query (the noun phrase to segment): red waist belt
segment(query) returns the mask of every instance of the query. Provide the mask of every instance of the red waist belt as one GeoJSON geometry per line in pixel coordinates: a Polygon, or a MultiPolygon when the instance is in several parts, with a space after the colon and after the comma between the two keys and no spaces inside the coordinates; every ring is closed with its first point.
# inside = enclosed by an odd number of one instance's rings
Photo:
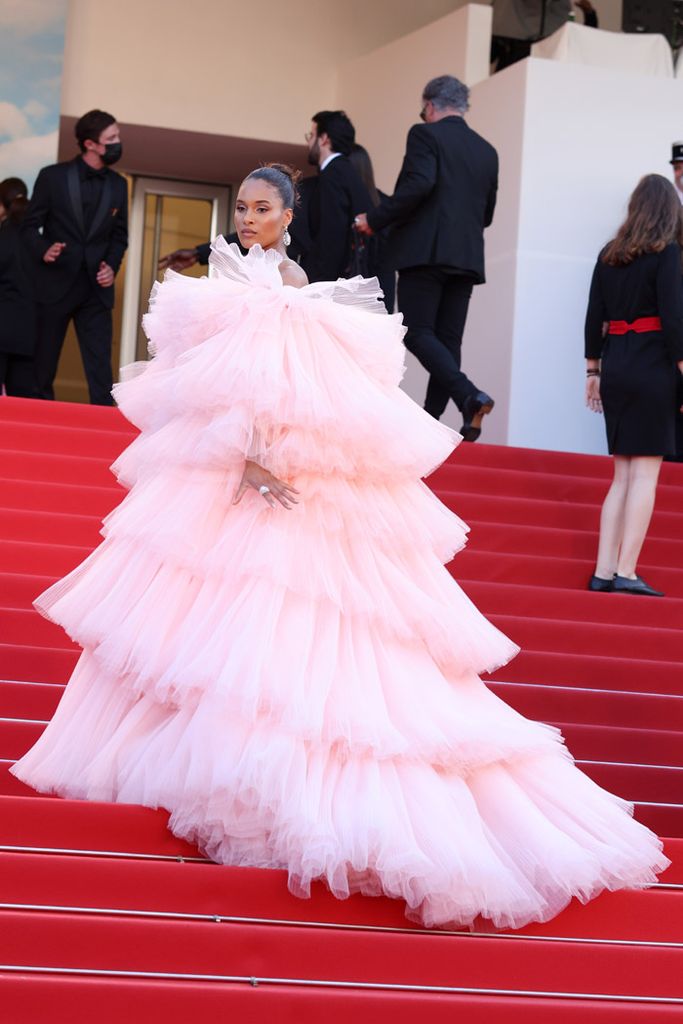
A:
{"type": "Polygon", "coordinates": [[[641,333],[663,330],[660,317],[643,317],[637,319],[630,323],[623,320],[613,320],[609,322],[608,333],[611,335],[623,335],[630,331],[641,333]]]}

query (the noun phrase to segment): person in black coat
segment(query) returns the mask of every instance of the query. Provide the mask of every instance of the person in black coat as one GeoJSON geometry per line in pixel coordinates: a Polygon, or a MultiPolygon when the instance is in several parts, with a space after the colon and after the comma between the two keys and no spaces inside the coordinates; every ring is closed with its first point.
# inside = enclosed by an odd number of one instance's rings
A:
{"type": "MultiPolygon", "coordinates": [[[[363,236],[354,230],[354,244],[364,245],[363,265],[358,267],[358,272],[367,277],[377,277],[384,296],[384,303],[388,313],[393,313],[395,304],[396,280],[396,272],[392,269],[388,256],[388,230],[386,229],[370,236],[363,236]]],[[[361,144],[355,144],[349,155],[349,159],[357,171],[369,194],[372,205],[377,206],[389,197],[378,189],[375,182],[373,165],[368,151],[361,144]]]]}
{"type": "Polygon", "coordinates": [[[658,476],[663,456],[674,452],[677,391],[683,367],[683,214],[674,186],[661,175],[649,174],[641,180],[630,199],[627,217],[612,241],[601,251],[592,278],[585,327],[585,351],[587,370],[586,402],[593,411],[604,412],[609,452],[614,456],[614,478],[603,505],[596,567],[588,585],[590,590],[662,596],[636,574],[636,566],[653,511],[658,476]]]}
{"type": "Polygon", "coordinates": [[[314,115],[310,130],[306,136],[309,147],[309,163],[319,166],[319,173],[315,184],[311,185],[307,205],[307,228],[310,241],[307,250],[302,254],[301,264],[311,282],[335,280],[349,275],[351,260],[353,223],[355,215],[369,208],[371,204],[369,192],[348,156],[355,142],[355,129],[344,111],[321,111],[314,115]]]}
{"type": "Polygon", "coordinates": [[[393,267],[399,270],[398,305],[407,326],[405,344],[430,373],[425,409],[438,419],[451,398],[463,414],[463,439],[474,442],[480,434],[482,417],[493,409],[494,400],[470,381],[461,369],[461,343],[473,286],[484,282],[484,229],[491,224],[496,202],[498,178],[498,157],[494,148],[466,124],[463,115],[468,107],[469,89],[454,77],[444,75],[429,82],[423,92],[422,125],[413,126],[408,135],[406,153],[393,196],[355,219],[360,231],[373,232],[390,226],[388,248],[393,267]]]}
{"type": "Polygon", "coordinates": [[[114,303],[114,281],[127,247],[127,187],[125,179],[110,168],[122,155],[119,127],[114,117],[105,112],[93,109],[76,123],[75,133],[81,152],[75,159],[43,168],[39,173],[23,228],[36,260],[36,285],[39,308],[35,369],[40,398],[54,399],[53,384],[68,324],[74,321],[92,404],[112,405],[112,310],[114,303]]]}
{"type": "Polygon", "coordinates": [[[28,202],[28,190],[26,184],[19,178],[8,178],[0,183],[0,394],[4,388],[6,395],[17,397],[36,397],[33,363],[36,329],[36,308],[29,255],[26,251],[21,226],[28,202]]]}

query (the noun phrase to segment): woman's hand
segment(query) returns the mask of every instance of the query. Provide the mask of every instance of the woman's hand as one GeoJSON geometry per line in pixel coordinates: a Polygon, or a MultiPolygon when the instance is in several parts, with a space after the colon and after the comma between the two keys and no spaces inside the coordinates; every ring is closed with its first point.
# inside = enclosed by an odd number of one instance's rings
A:
{"type": "Polygon", "coordinates": [[[260,492],[262,488],[267,488],[267,491],[263,491],[262,496],[271,507],[275,508],[278,501],[285,509],[291,509],[298,501],[299,492],[294,488],[281,481],[268,471],[254,462],[246,461],[242,479],[232,504],[238,504],[249,487],[260,492]]]}
{"type": "Polygon", "coordinates": [[[592,411],[598,413],[602,413],[603,409],[600,394],[600,376],[588,376],[586,379],[586,405],[592,411]]]}

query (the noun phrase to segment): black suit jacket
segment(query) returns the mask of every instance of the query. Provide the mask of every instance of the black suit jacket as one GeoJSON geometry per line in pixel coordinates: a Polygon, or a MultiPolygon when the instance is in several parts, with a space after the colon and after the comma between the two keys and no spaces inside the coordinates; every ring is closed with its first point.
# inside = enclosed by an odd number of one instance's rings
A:
{"type": "Polygon", "coordinates": [[[311,282],[333,280],[346,275],[350,264],[352,223],[355,215],[369,209],[371,205],[370,196],[357,171],[345,156],[339,155],[334,158],[318,176],[308,198],[308,228],[310,243],[307,251],[303,252],[301,263],[311,282]]]}
{"type": "Polygon", "coordinates": [[[368,223],[374,231],[390,226],[387,249],[392,266],[397,269],[428,265],[454,269],[472,276],[479,283],[484,282],[484,230],[492,221],[496,201],[498,178],[498,157],[495,149],[467,125],[463,118],[454,115],[429,124],[414,125],[409,131],[404,160],[393,195],[368,212],[368,223]]]}
{"type": "Polygon", "coordinates": [[[100,201],[88,231],[84,224],[77,159],[43,168],[38,175],[29,207],[23,223],[24,235],[36,261],[36,292],[39,301],[47,304],[59,301],[72,285],[84,264],[93,283],[93,287],[105,306],[112,307],[114,303],[114,287],[103,288],[95,282],[100,262],[105,261],[117,273],[127,247],[127,188],[125,178],[109,168],[104,180],[100,201]],[[52,265],[44,263],[42,257],[53,242],[66,242],[66,248],[52,265]]]}

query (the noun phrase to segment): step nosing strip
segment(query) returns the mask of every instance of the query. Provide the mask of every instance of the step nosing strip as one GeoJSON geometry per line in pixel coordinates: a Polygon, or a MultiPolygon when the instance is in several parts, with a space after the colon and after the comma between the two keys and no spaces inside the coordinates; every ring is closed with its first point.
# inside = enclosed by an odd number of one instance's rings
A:
{"type": "Polygon", "coordinates": [[[563,942],[573,944],[608,945],[648,947],[683,948],[683,942],[656,940],[644,940],[582,936],[544,935],[530,935],[507,932],[472,932],[468,930],[415,928],[374,924],[241,916],[236,915],[136,909],[40,904],[0,903],[0,911],[59,913],[79,915],[154,918],[201,921],[213,923],[286,926],[287,927],[403,934],[419,936],[460,936],[468,938],[501,939],[535,942],[563,942]]]}
{"type": "Polygon", "coordinates": [[[0,852],[19,853],[54,854],[72,856],[97,857],[138,860],[159,860],[173,862],[182,862],[197,863],[215,866],[215,862],[197,855],[151,853],[128,851],[109,851],[72,848],[14,845],[8,844],[0,844],[0,852]]]}
{"type": "Polygon", "coordinates": [[[683,1004],[683,997],[638,995],[626,995],[618,993],[588,993],[545,990],[484,988],[460,986],[416,985],[382,982],[372,982],[303,978],[283,978],[263,976],[200,974],[173,972],[159,972],[86,968],[49,967],[33,965],[0,965],[0,972],[76,976],[135,978],[153,980],[202,981],[249,985],[256,988],[260,985],[371,991],[414,992],[441,994],[498,996],[510,998],[535,998],[647,1004],[683,1004]]]}
{"type": "Polygon", "coordinates": [[[0,723],[5,723],[14,724],[18,723],[31,724],[40,724],[45,725],[49,724],[49,720],[42,720],[19,718],[0,717],[0,723]]]}
{"type": "MultiPolygon", "coordinates": [[[[585,693],[597,693],[605,695],[611,695],[641,697],[660,699],[664,698],[683,701],[683,694],[664,694],[656,692],[609,689],[605,689],[594,687],[573,686],[564,684],[556,685],[551,683],[519,682],[489,679],[484,682],[486,686],[499,685],[511,687],[525,686],[548,691],[564,691],[576,694],[585,693]]],[[[683,644],[683,631],[676,631],[681,633],[681,640],[683,644]]]]}

